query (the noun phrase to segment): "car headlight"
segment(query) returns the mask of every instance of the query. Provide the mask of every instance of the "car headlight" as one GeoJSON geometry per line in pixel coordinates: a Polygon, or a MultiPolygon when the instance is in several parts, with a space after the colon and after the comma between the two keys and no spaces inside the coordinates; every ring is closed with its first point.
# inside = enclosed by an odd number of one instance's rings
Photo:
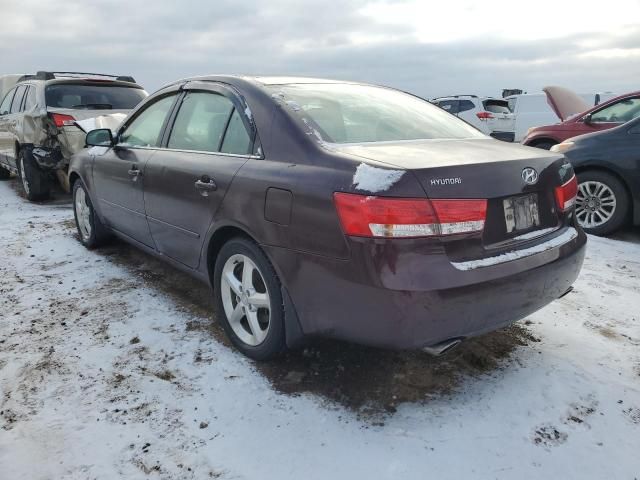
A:
{"type": "Polygon", "coordinates": [[[557,153],[563,153],[569,150],[574,147],[574,142],[570,141],[566,141],[568,142],[563,142],[559,144],[557,144],[551,147],[550,151],[557,153]]]}

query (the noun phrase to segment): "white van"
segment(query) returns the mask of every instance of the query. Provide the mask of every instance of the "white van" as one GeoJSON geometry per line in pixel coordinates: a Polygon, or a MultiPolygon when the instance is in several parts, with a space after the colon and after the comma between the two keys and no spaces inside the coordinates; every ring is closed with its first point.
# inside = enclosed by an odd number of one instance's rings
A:
{"type": "MultiPolygon", "coordinates": [[[[514,115],[515,129],[514,142],[521,142],[526,135],[529,128],[558,123],[560,120],[550,106],[545,93],[528,94],[514,95],[506,97],[510,109],[514,115]]],[[[579,94],[590,107],[617,96],[609,91],[605,93],[601,93],[579,94]]]]}

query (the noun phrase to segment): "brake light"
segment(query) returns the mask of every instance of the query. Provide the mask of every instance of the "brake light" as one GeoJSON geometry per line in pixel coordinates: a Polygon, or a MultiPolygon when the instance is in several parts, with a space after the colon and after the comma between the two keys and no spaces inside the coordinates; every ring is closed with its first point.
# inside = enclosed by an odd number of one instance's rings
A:
{"type": "Polygon", "coordinates": [[[486,120],[494,118],[492,114],[490,112],[482,111],[484,112],[480,112],[476,113],[476,116],[481,120],[486,120]]]}
{"type": "Polygon", "coordinates": [[[475,233],[483,230],[486,218],[487,201],[483,199],[478,200],[454,199],[441,199],[435,200],[411,198],[394,198],[370,196],[336,192],[333,197],[344,232],[351,236],[389,238],[428,237],[475,233]]]}
{"type": "Polygon", "coordinates": [[[60,128],[66,126],[70,126],[74,125],[75,121],[75,117],[68,115],[55,113],[51,113],[50,116],[56,126],[60,128]]]}
{"type": "Polygon", "coordinates": [[[569,181],[560,186],[556,187],[555,191],[555,195],[558,208],[562,211],[566,211],[570,209],[575,205],[577,194],[578,185],[577,184],[577,180],[575,174],[574,174],[569,181]]]}

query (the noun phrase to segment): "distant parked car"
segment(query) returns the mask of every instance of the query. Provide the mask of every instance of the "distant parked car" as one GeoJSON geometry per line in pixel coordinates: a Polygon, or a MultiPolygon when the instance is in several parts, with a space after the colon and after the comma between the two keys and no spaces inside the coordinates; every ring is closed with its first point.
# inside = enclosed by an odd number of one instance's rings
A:
{"type": "Polygon", "coordinates": [[[546,149],[569,138],[584,134],[612,128],[627,122],[640,115],[640,90],[613,98],[588,109],[580,110],[575,99],[571,98],[562,92],[549,93],[550,103],[556,113],[563,121],[559,123],[531,128],[522,143],[526,145],[546,149]]]}
{"type": "Polygon", "coordinates": [[[500,140],[511,142],[514,140],[514,124],[513,117],[506,100],[485,97],[483,98],[473,95],[457,95],[446,97],[440,97],[432,100],[432,103],[466,121],[477,128],[484,133],[500,140]]]}
{"type": "Polygon", "coordinates": [[[39,72],[34,75],[25,75],[9,90],[0,103],[0,178],[8,178],[11,172],[19,175],[28,200],[40,200],[48,196],[53,182],[58,181],[64,189],[68,191],[67,171],[71,155],[84,147],[86,133],[76,122],[106,114],[127,113],[148,95],[131,77],[69,72],[39,72]]]}
{"type": "Polygon", "coordinates": [[[116,132],[103,128],[88,132],[86,144],[93,145],[72,158],[73,205],[80,241],[88,248],[95,248],[114,234],[212,285],[218,318],[235,347],[253,359],[268,359],[306,336],[333,337],[381,347],[425,349],[435,354],[449,350],[463,339],[499,328],[526,316],[566,293],[581,269],[587,237],[575,222],[573,211],[577,186],[573,169],[562,155],[492,140],[468,124],[421,99],[393,89],[355,83],[305,78],[209,76],[182,80],[162,88],[139,105],[116,132]]]}
{"type": "MultiPolygon", "coordinates": [[[[534,128],[543,125],[551,125],[563,120],[554,110],[546,92],[514,95],[509,96],[505,99],[508,101],[510,110],[514,113],[515,135],[514,141],[519,143],[523,141],[529,132],[534,128]]],[[[605,93],[596,93],[576,94],[581,99],[580,106],[570,114],[579,113],[614,97],[615,95],[607,92],[605,93]]],[[[545,87],[544,91],[551,89],[556,90],[561,87],[545,87]]],[[[549,147],[545,145],[546,141],[541,139],[542,147],[548,149],[549,147]]]]}
{"type": "Polygon", "coordinates": [[[587,134],[572,138],[552,147],[551,151],[562,153],[571,161],[578,177],[578,190],[576,210],[577,220],[588,233],[599,235],[608,235],[629,222],[635,225],[640,225],[640,116],[631,121],[605,131],[587,134]]]}

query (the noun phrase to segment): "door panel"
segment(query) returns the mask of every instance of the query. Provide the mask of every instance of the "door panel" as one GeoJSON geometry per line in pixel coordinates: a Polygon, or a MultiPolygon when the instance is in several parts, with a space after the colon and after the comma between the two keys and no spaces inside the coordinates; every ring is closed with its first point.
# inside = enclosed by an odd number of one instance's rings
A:
{"type": "Polygon", "coordinates": [[[144,168],[148,160],[153,154],[155,150],[145,149],[125,148],[119,146],[109,150],[103,155],[95,156],[93,175],[96,195],[99,203],[99,208],[108,224],[114,229],[152,248],[153,243],[145,215],[143,194],[144,174],[144,168]]]}
{"type": "Polygon", "coordinates": [[[218,208],[235,174],[248,159],[251,151],[252,138],[243,122],[245,120],[230,98],[221,91],[209,91],[195,90],[187,92],[181,102],[167,141],[168,149],[159,150],[148,162],[145,172],[145,206],[153,239],[158,251],[192,268],[198,267],[204,237],[218,208]],[[228,153],[217,153],[221,150],[228,153]]]}
{"type": "Polygon", "coordinates": [[[205,153],[159,150],[147,163],[145,171],[145,206],[153,239],[158,251],[192,268],[197,268],[204,237],[218,208],[235,174],[248,159],[244,157],[220,155],[205,153]]]}

